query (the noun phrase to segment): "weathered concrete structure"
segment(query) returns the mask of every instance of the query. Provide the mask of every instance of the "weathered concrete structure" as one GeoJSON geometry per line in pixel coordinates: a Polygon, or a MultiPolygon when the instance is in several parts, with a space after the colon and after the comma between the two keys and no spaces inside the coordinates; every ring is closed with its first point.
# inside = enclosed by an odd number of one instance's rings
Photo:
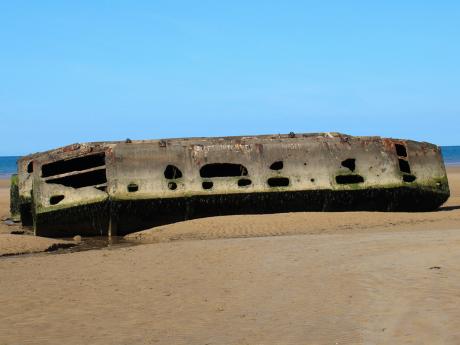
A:
{"type": "Polygon", "coordinates": [[[311,134],[275,135],[214,138],[196,138],[76,144],[50,151],[25,157],[18,162],[20,214],[24,223],[32,221],[37,235],[55,236],[123,234],[158,225],[188,219],[216,215],[305,211],[373,210],[384,211],[424,211],[436,209],[449,198],[449,188],[444,165],[439,148],[433,144],[376,137],[356,137],[335,133],[311,134]]]}
{"type": "Polygon", "coordinates": [[[16,222],[20,221],[21,217],[20,218],[20,213],[19,204],[20,206],[19,197],[19,193],[18,178],[17,174],[13,174],[11,177],[10,182],[10,211],[11,219],[16,222]]]}

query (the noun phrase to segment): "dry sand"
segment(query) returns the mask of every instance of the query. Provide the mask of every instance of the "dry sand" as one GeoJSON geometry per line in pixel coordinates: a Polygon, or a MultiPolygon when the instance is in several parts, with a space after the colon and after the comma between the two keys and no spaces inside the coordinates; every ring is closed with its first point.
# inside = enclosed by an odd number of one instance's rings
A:
{"type": "Polygon", "coordinates": [[[452,197],[443,211],[412,214],[353,213],[297,214],[206,219],[169,226],[171,236],[161,229],[155,241],[227,237],[262,236],[266,237],[216,239],[157,243],[113,250],[104,250],[54,255],[0,258],[0,344],[298,344],[460,344],[460,169],[449,169],[452,197]],[[293,236],[266,236],[288,234],[293,236]]]}

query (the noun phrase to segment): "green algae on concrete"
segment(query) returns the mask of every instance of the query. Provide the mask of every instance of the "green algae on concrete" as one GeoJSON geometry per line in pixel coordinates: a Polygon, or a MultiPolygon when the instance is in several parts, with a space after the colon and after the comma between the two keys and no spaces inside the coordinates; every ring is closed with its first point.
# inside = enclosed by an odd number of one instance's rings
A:
{"type": "Polygon", "coordinates": [[[20,221],[20,200],[19,196],[18,175],[14,173],[11,177],[10,184],[10,211],[11,219],[16,222],[20,221]]]}

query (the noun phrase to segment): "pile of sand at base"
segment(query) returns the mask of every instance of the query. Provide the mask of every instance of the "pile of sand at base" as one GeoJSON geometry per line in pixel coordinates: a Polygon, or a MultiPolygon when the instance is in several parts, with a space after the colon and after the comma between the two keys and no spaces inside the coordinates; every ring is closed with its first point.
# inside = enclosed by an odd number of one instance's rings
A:
{"type": "Polygon", "coordinates": [[[76,245],[69,241],[58,240],[36,236],[22,235],[0,234],[0,256],[33,253],[51,251],[61,248],[66,248],[76,245]]]}

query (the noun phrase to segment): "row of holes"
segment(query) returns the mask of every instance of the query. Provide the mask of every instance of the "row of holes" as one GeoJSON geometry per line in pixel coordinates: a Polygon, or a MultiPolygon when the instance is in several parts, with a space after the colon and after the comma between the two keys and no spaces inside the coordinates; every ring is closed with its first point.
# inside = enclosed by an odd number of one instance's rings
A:
{"type": "MultiPolygon", "coordinates": [[[[70,170],[82,170],[96,165],[105,164],[105,154],[99,154],[76,158],[71,160],[54,162],[43,166],[42,171],[42,176],[48,176],[67,172],[70,170]]],[[[47,183],[60,184],[76,188],[80,188],[86,186],[106,183],[105,170],[98,170],[77,175],[48,180],[47,183]]],[[[200,176],[204,178],[240,176],[247,176],[248,172],[247,168],[240,164],[226,163],[214,163],[203,166],[200,170],[200,176]]],[[[364,182],[364,178],[361,175],[351,174],[349,175],[340,175],[336,177],[337,184],[351,184],[364,182]]],[[[400,171],[404,173],[403,178],[405,182],[412,182],[416,179],[411,173],[409,164],[404,158],[399,158],[399,163],[400,171]]],[[[179,168],[173,165],[168,165],[164,172],[165,179],[172,180],[182,178],[183,174],[179,168]]],[[[350,158],[342,161],[341,165],[349,170],[353,173],[356,167],[355,159],[350,158]]],[[[396,152],[399,157],[407,157],[407,151],[404,145],[399,144],[395,144],[396,152]]],[[[283,161],[276,161],[270,165],[270,169],[278,171],[283,169],[284,165],[283,161]]],[[[168,185],[169,190],[177,190],[177,183],[169,180],[168,185]]],[[[128,187],[128,192],[137,192],[138,186],[131,183],[128,187]]],[[[212,182],[204,182],[203,189],[212,189],[212,182]]],[[[244,179],[237,184],[241,187],[251,185],[244,179]]],[[[278,186],[277,182],[266,182],[270,185],[278,186]]],[[[33,166],[29,163],[28,169],[33,166]]],[[[277,181],[275,177],[271,181],[277,181]]],[[[280,182],[282,186],[286,182],[280,182]]]]}
{"type": "MultiPolygon", "coordinates": [[[[290,182],[289,178],[283,177],[272,177],[267,180],[267,184],[271,187],[273,188],[278,187],[285,187],[289,186],[290,182]]],[[[249,179],[239,179],[237,183],[238,187],[246,187],[252,184],[252,181],[249,179]]],[[[206,181],[202,182],[202,188],[206,190],[212,189],[213,187],[213,182],[211,181],[206,181]]]]}
{"type": "MultiPolygon", "coordinates": [[[[207,164],[200,168],[200,177],[205,178],[225,177],[229,177],[248,176],[248,169],[244,166],[240,164],[228,163],[210,163],[212,164],[207,164]]],[[[173,165],[168,165],[164,171],[164,175],[166,179],[171,180],[181,178],[183,175],[180,169],[173,165]]],[[[270,170],[282,170],[284,166],[283,161],[276,161],[270,165],[270,170]]]]}
{"type": "MultiPolygon", "coordinates": [[[[105,157],[102,153],[85,157],[81,157],[67,161],[58,161],[44,166],[43,175],[47,176],[68,171],[69,167],[76,168],[75,166],[82,163],[84,168],[98,164],[105,163],[105,157]]],[[[247,176],[248,172],[247,168],[240,164],[226,163],[214,163],[203,166],[200,170],[200,176],[204,178],[240,176],[247,176]]],[[[56,183],[79,188],[88,185],[88,180],[91,180],[91,184],[106,183],[105,170],[101,170],[83,174],[55,179],[47,181],[49,183],[56,183]]],[[[399,167],[405,182],[412,182],[417,178],[411,174],[410,166],[406,159],[407,155],[407,151],[405,146],[400,144],[395,144],[396,152],[399,158],[399,167]]],[[[360,175],[356,174],[336,175],[336,182],[339,184],[349,184],[364,183],[364,178],[360,175]]],[[[173,165],[168,165],[164,172],[165,179],[172,180],[182,178],[183,174],[179,168],[173,165]]],[[[288,178],[282,177],[272,177],[267,180],[267,184],[271,187],[284,187],[288,186],[290,182],[288,178]]],[[[356,168],[356,163],[355,159],[350,158],[341,162],[342,167],[348,168],[353,174],[356,168]]],[[[276,161],[270,165],[269,169],[277,171],[281,170],[285,167],[283,161],[276,161]]],[[[246,187],[252,184],[251,179],[241,179],[237,181],[239,187],[246,187]]],[[[139,189],[138,184],[132,183],[127,186],[128,192],[137,192],[139,189]]],[[[213,188],[213,181],[205,181],[201,184],[203,189],[208,190],[213,188]]],[[[57,196],[50,199],[52,205],[59,203],[65,196],[57,196]]],[[[168,181],[168,188],[171,190],[177,190],[177,183],[174,181],[168,181]]],[[[30,162],[27,169],[32,171],[32,162],[30,162]]],[[[81,165],[77,170],[82,169],[81,165]]],[[[314,182],[313,178],[310,182],[314,182]]]]}
{"type": "MultiPolygon", "coordinates": [[[[105,165],[105,152],[65,160],[61,160],[42,165],[42,177],[47,177],[73,171],[84,170],[94,167],[105,165]]],[[[222,164],[209,164],[203,167],[200,171],[200,175],[203,177],[211,177],[222,176],[222,170],[234,171],[230,174],[226,174],[225,176],[247,176],[247,170],[244,166],[237,164],[224,163],[222,164]],[[210,176],[214,174],[216,176],[210,176]]],[[[181,171],[176,167],[169,164],[164,173],[167,179],[174,179],[183,177],[181,171]]],[[[407,151],[405,146],[401,144],[395,144],[396,153],[400,157],[407,157],[407,151]]],[[[282,170],[284,165],[282,161],[276,161],[270,165],[270,170],[282,170]]],[[[27,173],[33,173],[33,161],[30,161],[27,166],[27,173]]]]}
{"type": "MultiPolygon", "coordinates": [[[[360,183],[364,182],[364,178],[359,175],[340,175],[335,177],[338,184],[353,184],[360,183]]],[[[290,183],[290,179],[285,177],[270,177],[267,181],[268,186],[273,188],[278,187],[287,187],[290,183]]],[[[237,180],[238,187],[246,187],[252,185],[252,180],[245,178],[237,180]]],[[[214,184],[212,181],[202,181],[202,189],[209,190],[213,188],[214,184]]],[[[127,186],[128,192],[136,192],[140,189],[137,184],[132,183],[127,186]]],[[[171,190],[177,190],[177,183],[170,181],[168,183],[168,188],[171,190]]],[[[310,180],[313,184],[316,179],[312,178],[310,180]]]]}
{"type": "MultiPolygon", "coordinates": [[[[267,184],[271,187],[284,187],[288,186],[290,182],[288,178],[282,177],[272,177],[267,180],[267,184]]],[[[238,187],[246,187],[252,185],[252,180],[245,178],[237,180],[238,187]]],[[[130,183],[127,187],[128,192],[132,193],[138,191],[139,189],[138,185],[134,183],[130,183]]],[[[212,181],[203,181],[202,184],[202,188],[206,190],[212,189],[214,185],[212,181]]],[[[169,180],[168,185],[169,190],[177,190],[177,183],[169,180]]],[[[310,180],[314,183],[314,178],[310,180]]]]}
{"type": "Polygon", "coordinates": [[[403,181],[409,183],[413,182],[416,180],[416,176],[411,173],[411,170],[409,162],[407,160],[407,150],[405,146],[401,144],[395,144],[395,147],[396,153],[398,157],[399,166],[399,170],[403,173],[403,181]]]}
{"type": "MultiPolygon", "coordinates": [[[[105,152],[95,154],[66,160],[61,160],[42,165],[42,178],[74,171],[79,171],[105,165],[105,152]]],[[[248,176],[247,168],[240,164],[226,163],[213,163],[203,166],[200,170],[200,176],[205,178],[239,176],[248,176]]],[[[173,165],[168,165],[163,173],[166,179],[176,179],[182,177],[182,173],[179,168],[173,165]]],[[[396,154],[400,157],[407,158],[407,151],[405,146],[401,144],[395,144],[396,154]]],[[[346,167],[353,171],[355,170],[355,159],[348,159],[342,162],[342,166],[346,167]]],[[[284,165],[283,161],[276,161],[271,164],[269,168],[277,171],[283,169],[284,165]]],[[[27,164],[27,173],[33,173],[33,160],[27,164]]],[[[400,170],[405,172],[410,169],[405,166],[400,170]]]]}
{"type": "MultiPolygon", "coordinates": [[[[226,163],[214,163],[205,165],[200,169],[200,176],[203,178],[227,177],[248,176],[248,171],[246,167],[240,164],[226,163]]],[[[177,183],[173,180],[177,179],[182,178],[183,174],[179,168],[173,165],[168,165],[164,172],[164,177],[169,180],[167,185],[169,190],[177,190],[177,183]]],[[[248,179],[240,179],[238,182],[238,186],[242,187],[250,185],[252,182],[248,179]]],[[[206,181],[202,183],[203,189],[212,189],[213,185],[213,181],[206,181]]]]}
{"type": "MultiPolygon", "coordinates": [[[[203,166],[200,170],[200,176],[208,178],[212,177],[233,176],[247,176],[248,172],[246,168],[240,164],[220,163],[215,164],[210,164],[203,166]]],[[[364,179],[361,175],[355,174],[341,175],[336,176],[336,182],[339,184],[350,184],[363,183],[364,179]]],[[[165,179],[172,180],[182,178],[182,173],[180,169],[173,165],[168,165],[164,172],[165,179]]],[[[279,187],[285,187],[289,186],[290,182],[289,178],[283,177],[272,177],[267,180],[267,184],[272,188],[279,187]]],[[[416,176],[410,175],[410,165],[406,160],[399,158],[400,170],[405,173],[403,178],[405,182],[413,182],[416,176]]],[[[342,167],[349,169],[353,174],[356,168],[356,159],[349,158],[341,162],[342,167]]],[[[407,152],[404,145],[396,144],[396,149],[398,156],[407,157],[407,152]]],[[[58,195],[50,197],[50,205],[56,205],[64,199],[64,195],[58,195]]],[[[251,185],[252,181],[246,178],[242,178],[237,181],[238,187],[246,187],[251,185]]],[[[282,161],[276,161],[270,167],[271,170],[279,170],[283,169],[284,165],[282,161]]],[[[127,187],[128,192],[132,193],[139,191],[139,186],[134,183],[130,183],[127,187]]],[[[202,184],[202,189],[209,190],[213,188],[213,181],[205,181],[202,184]]],[[[169,180],[168,185],[169,190],[177,190],[177,183],[169,180]]],[[[58,183],[65,184],[65,178],[53,180],[51,183],[58,183]]],[[[316,182],[313,178],[309,181],[316,182]]]]}
{"type": "MultiPolygon", "coordinates": [[[[211,163],[203,166],[200,170],[200,176],[203,178],[227,177],[248,176],[248,171],[246,167],[240,164],[228,163],[211,163]]],[[[174,180],[184,177],[181,171],[178,167],[169,164],[164,171],[164,177],[169,180],[167,185],[170,190],[177,190],[177,184],[174,180]]],[[[354,184],[364,182],[364,178],[359,175],[351,174],[353,175],[340,175],[336,177],[336,182],[339,184],[354,184]]],[[[271,187],[285,187],[289,186],[290,182],[289,178],[283,177],[272,177],[267,180],[267,184],[271,187]]],[[[355,159],[347,159],[342,162],[342,166],[347,168],[354,173],[355,167],[355,159]]],[[[276,161],[271,164],[269,168],[276,171],[282,170],[285,167],[283,161],[276,161]]],[[[251,179],[243,178],[237,181],[238,187],[246,187],[252,184],[251,179]]],[[[202,188],[206,190],[211,190],[215,184],[211,181],[204,181],[202,184],[202,188]]],[[[130,184],[128,187],[128,192],[134,192],[138,191],[138,184],[130,184]]],[[[314,183],[316,179],[312,178],[310,181],[314,183]]]]}

